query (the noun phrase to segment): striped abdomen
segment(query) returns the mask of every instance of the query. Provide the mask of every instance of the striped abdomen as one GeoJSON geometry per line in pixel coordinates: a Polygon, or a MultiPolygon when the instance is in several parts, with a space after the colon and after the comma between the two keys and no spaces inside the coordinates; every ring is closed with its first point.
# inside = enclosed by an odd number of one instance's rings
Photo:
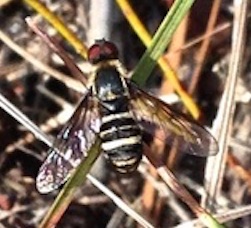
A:
{"type": "Polygon", "coordinates": [[[134,171],[137,167],[141,159],[142,155],[142,145],[141,141],[142,139],[141,132],[139,128],[133,119],[130,112],[126,112],[112,113],[103,116],[102,121],[100,136],[102,140],[102,144],[101,146],[103,150],[107,155],[110,162],[115,166],[116,170],[122,173],[130,172],[134,171]]]}
{"type": "Polygon", "coordinates": [[[105,67],[99,69],[96,76],[93,91],[98,98],[100,103],[99,108],[100,114],[102,118],[101,121],[100,136],[102,140],[102,149],[111,163],[116,169],[118,171],[122,173],[132,172],[137,168],[142,156],[142,139],[141,132],[130,111],[129,110],[129,96],[125,82],[118,71],[115,67],[105,67]]]}

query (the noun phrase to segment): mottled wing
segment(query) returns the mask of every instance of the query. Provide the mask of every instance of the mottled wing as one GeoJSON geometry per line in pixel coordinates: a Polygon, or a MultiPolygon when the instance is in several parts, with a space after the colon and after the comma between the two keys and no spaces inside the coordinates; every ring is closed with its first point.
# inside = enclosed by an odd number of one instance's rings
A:
{"type": "Polygon", "coordinates": [[[131,96],[130,107],[133,113],[135,118],[139,125],[143,130],[149,134],[153,135],[157,135],[157,138],[162,140],[171,146],[176,138],[177,140],[178,138],[180,147],[183,150],[187,153],[199,156],[203,156],[214,155],[218,150],[218,146],[216,141],[212,135],[205,129],[194,121],[189,119],[183,115],[174,110],[168,105],[162,101],[154,97],[140,89],[135,85],[128,82],[128,86],[131,96]]]}
{"type": "Polygon", "coordinates": [[[95,101],[89,92],[81,101],[77,107],[73,115],[69,120],[60,132],[55,140],[54,145],[49,151],[46,159],[40,168],[37,176],[36,183],[37,188],[40,193],[47,193],[52,191],[56,189],[61,185],[67,180],[71,173],[80,163],[86,156],[88,151],[94,143],[96,138],[97,132],[99,132],[100,124],[100,119],[98,110],[97,105],[95,101]]]}

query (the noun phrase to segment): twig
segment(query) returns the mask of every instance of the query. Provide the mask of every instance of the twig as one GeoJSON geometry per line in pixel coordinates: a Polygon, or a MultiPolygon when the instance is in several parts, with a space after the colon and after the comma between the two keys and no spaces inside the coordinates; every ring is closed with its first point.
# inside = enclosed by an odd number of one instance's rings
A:
{"type": "Polygon", "coordinates": [[[237,84],[237,79],[241,72],[243,52],[246,30],[245,26],[246,22],[247,12],[248,0],[235,0],[234,3],[234,21],[232,37],[232,48],[230,61],[229,66],[228,80],[226,86],[220,105],[216,120],[215,120],[213,129],[215,133],[214,135],[218,135],[219,149],[219,153],[214,157],[208,158],[208,162],[206,167],[205,180],[205,185],[206,191],[209,195],[204,196],[202,201],[202,205],[210,210],[211,208],[211,203],[215,201],[219,195],[221,190],[222,184],[226,161],[229,139],[232,122],[233,115],[235,108],[235,102],[234,100],[236,84],[237,84]]]}
{"type": "Polygon", "coordinates": [[[66,86],[78,92],[83,93],[85,90],[83,84],[56,70],[39,61],[36,57],[33,56],[19,46],[14,42],[11,39],[8,35],[1,30],[0,31],[0,40],[1,40],[10,48],[23,58],[39,69],[43,71],[64,83],[66,86]]]}

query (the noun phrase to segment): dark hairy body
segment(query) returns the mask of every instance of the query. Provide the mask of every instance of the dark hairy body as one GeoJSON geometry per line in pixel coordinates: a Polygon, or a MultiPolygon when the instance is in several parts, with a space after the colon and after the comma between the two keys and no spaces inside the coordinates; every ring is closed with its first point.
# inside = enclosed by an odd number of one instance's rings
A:
{"type": "Polygon", "coordinates": [[[123,173],[133,172],[137,167],[142,157],[142,141],[141,130],[133,118],[133,114],[129,111],[129,103],[130,97],[125,80],[120,74],[115,67],[111,66],[102,68],[98,71],[94,82],[93,93],[99,100],[99,107],[101,119],[100,136],[102,143],[101,147],[111,164],[113,164],[117,171],[123,173]]]}

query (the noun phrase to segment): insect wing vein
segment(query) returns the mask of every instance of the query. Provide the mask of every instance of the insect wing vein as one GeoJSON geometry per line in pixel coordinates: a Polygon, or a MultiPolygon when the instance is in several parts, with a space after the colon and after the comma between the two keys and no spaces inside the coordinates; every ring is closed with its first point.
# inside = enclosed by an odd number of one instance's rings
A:
{"type": "Polygon", "coordinates": [[[50,149],[47,157],[42,166],[40,167],[36,181],[36,185],[39,192],[43,193],[47,193],[52,191],[56,189],[66,181],[70,175],[74,168],[76,168],[80,163],[87,155],[88,150],[89,150],[95,141],[98,132],[100,127],[100,119],[98,110],[96,108],[96,103],[89,92],[81,101],[77,107],[74,113],[62,130],[60,132],[55,140],[53,148],[50,149]]]}
{"type": "Polygon", "coordinates": [[[142,129],[144,131],[148,134],[155,136],[157,131],[157,138],[165,142],[170,146],[172,145],[175,139],[179,139],[179,145],[181,150],[187,153],[199,156],[203,156],[214,155],[218,150],[218,146],[216,141],[212,135],[205,129],[194,121],[189,119],[182,114],[172,109],[169,105],[145,92],[132,83],[127,82],[130,93],[132,98],[130,102],[131,109],[134,115],[134,117],[142,129]]]}

